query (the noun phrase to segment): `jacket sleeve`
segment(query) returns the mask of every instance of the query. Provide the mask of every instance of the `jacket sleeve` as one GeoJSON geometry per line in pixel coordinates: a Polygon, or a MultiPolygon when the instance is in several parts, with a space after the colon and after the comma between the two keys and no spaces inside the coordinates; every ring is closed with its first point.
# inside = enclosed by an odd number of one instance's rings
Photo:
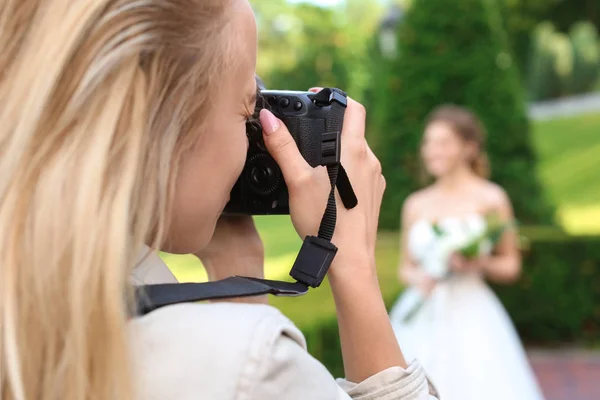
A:
{"type": "Polygon", "coordinates": [[[335,380],[326,368],[306,351],[304,339],[300,333],[295,328],[282,331],[271,343],[268,349],[270,353],[255,371],[257,373],[253,393],[249,398],[265,400],[279,400],[283,398],[290,400],[411,400],[432,400],[437,399],[437,393],[429,382],[424,370],[417,362],[413,362],[407,369],[396,367],[385,370],[357,384],[341,379],[335,380]]]}

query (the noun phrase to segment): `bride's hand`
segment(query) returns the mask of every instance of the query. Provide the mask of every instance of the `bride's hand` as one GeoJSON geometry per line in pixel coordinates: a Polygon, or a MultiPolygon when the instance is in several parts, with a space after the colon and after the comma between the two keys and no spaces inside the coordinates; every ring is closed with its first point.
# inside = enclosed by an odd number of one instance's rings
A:
{"type": "Polygon", "coordinates": [[[450,259],[450,269],[454,272],[461,273],[465,273],[473,271],[478,271],[482,269],[485,263],[485,257],[477,257],[472,259],[468,259],[459,253],[454,253],[450,259]]]}
{"type": "Polygon", "coordinates": [[[437,284],[437,280],[428,274],[421,270],[418,270],[414,280],[413,285],[415,287],[422,293],[427,296],[430,295],[433,290],[437,284]]]}

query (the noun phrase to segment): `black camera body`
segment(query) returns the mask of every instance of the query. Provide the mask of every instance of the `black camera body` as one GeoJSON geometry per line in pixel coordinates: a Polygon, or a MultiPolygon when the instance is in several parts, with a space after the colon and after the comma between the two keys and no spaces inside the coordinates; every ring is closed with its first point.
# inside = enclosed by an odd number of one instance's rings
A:
{"type": "Polygon", "coordinates": [[[340,131],[328,132],[328,128],[331,124],[330,118],[336,118],[331,108],[334,101],[346,107],[346,98],[338,91],[327,89],[327,100],[323,101],[323,96],[312,92],[262,90],[257,97],[257,104],[254,116],[246,125],[249,144],[246,163],[242,173],[232,190],[230,200],[223,212],[233,214],[268,215],[284,215],[289,213],[288,191],[281,170],[264,145],[262,129],[258,116],[262,108],[266,108],[284,122],[296,143],[301,154],[311,167],[339,163],[340,151],[340,131]]]}

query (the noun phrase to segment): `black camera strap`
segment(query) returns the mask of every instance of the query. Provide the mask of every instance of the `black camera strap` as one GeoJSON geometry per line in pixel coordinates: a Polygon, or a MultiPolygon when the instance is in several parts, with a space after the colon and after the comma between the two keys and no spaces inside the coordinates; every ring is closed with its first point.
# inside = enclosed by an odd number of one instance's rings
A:
{"type": "Polygon", "coordinates": [[[297,282],[287,282],[235,276],[223,280],[203,283],[157,284],[141,286],[137,288],[138,315],[143,315],[164,306],[188,302],[246,297],[268,294],[279,296],[297,296],[305,294],[309,287],[317,287],[322,283],[338,249],[331,241],[336,226],[337,210],[335,192],[336,186],[344,207],[352,210],[358,203],[357,199],[345,170],[340,164],[341,146],[341,135],[347,100],[346,94],[339,89],[327,88],[315,94],[312,100],[317,104],[332,107],[326,122],[326,131],[323,135],[322,152],[322,165],[326,166],[331,184],[331,189],[326,209],[323,216],[317,236],[306,236],[290,274],[297,282]]]}

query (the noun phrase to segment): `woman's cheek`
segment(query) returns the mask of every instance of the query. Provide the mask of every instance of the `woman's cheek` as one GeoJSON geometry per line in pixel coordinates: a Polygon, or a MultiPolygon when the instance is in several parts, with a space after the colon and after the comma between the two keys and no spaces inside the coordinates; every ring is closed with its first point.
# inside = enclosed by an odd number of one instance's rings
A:
{"type": "Polygon", "coordinates": [[[236,146],[236,153],[235,157],[237,169],[236,167],[236,180],[242,172],[247,158],[247,154],[249,149],[250,144],[249,139],[246,133],[245,125],[244,123],[244,127],[241,131],[241,134],[237,136],[240,138],[235,142],[240,144],[236,146]]]}

